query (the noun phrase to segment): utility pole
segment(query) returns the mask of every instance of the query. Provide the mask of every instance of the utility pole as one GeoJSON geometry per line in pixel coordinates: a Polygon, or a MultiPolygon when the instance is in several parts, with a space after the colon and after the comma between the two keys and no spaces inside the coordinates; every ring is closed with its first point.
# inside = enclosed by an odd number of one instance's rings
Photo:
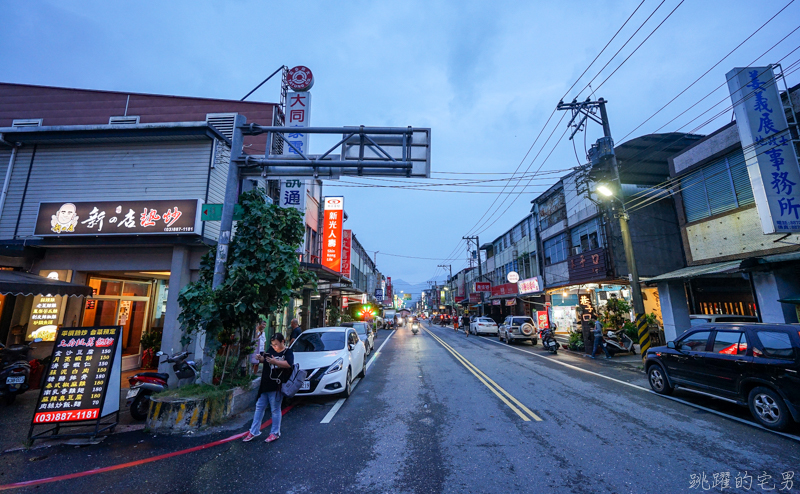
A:
{"type": "MultiPolygon", "coordinates": [[[[641,354],[643,358],[650,345],[649,333],[646,323],[645,313],[638,273],[629,227],[629,215],[626,209],[623,196],[618,163],[615,153],[606,106],[607,101],[600,97],[597,101],[592,101],[588,98],[582,102],[574,101],[566,104],[562,101],[557,105],[558,110],[571,110],[572,118],[568,125],[575,128],[571,135],[570,139],[584,127],[586,120],[590,119],[602,125],[604,137],[599,139],[590,152],[591,165],[598,164],[603,160],[608,160],[616,185],[616,194],[612,194],[616,200],[620,202],[621,213],[616,214],[619,220],[623,246],[630,275],[631,291],[636,318],[635,323],[638,332],[641,354]],[[580,115],[581,119],[577,123],[573,124],[580,115]],[[598,120],[597,115],[598,109],[600,114],[598,120]]],[[[614,211],[613,201],[611,210],[614,211]]]]}
{"type": "MultiPolygon", "coordinates": [[[[478,280],[482,280],[483,278],[481,260],[480,247],[479,236],[475,235],[477,236],[471,237],[467,236],[461,237],[469,242],[473,240],[475,241],[476,250],[477,254],[478,274],[478,280]]],[[[482,316],[484,315],[484,292],[480,290],[480,299],[481,299],[479,315],[482,316]]]]}
{"type": "Polygon", "coordinates": [[[454,306],[453,300],[454,302],[454,297],[452,293],[452,265],[439,265],[437,266],[443,268],[447,267],[449,269],[448,286],[448,294],[446,294],[445,303],[449,297],[451,303],[451,313],[454,306]]]}

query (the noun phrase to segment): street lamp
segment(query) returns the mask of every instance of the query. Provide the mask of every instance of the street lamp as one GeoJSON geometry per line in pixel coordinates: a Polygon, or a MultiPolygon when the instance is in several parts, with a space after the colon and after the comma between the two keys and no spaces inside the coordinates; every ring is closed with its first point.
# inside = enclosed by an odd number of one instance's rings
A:
{"type": "Polygon", "coordinates": [[[596,187],[596,191],[607,197],[609,197],[613,196],[613,193],[611,189],[607,186],[603,184],[601,184],[596,187]]]}

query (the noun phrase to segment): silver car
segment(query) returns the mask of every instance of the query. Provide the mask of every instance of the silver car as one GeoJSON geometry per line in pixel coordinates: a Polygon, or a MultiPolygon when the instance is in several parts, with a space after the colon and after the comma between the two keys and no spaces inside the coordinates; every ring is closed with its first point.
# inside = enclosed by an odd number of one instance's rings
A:
{"type": "Polygon", "coordinates": [[[374,348],[374,334],[368,322],[346,322],[339,325],[342,327],[351,327],[355,329],[359,338],[363,343],[365,347],[365,355],[369,356],[374,348]]]}
{"type": "Polygon", "coordinates": [[[507,316],[502,324],[499,328],[499,337],[500,341],[504,341],[509,344],[519,341],[530,341],[533,346],[537,344],[538,338],[535,324],[531,317],[523,316],[507,316]]]}

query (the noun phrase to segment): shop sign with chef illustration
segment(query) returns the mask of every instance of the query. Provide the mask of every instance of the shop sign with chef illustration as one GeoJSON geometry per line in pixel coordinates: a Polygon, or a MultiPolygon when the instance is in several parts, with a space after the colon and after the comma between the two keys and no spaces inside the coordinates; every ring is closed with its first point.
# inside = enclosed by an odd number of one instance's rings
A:
{"type": "Polygon", "coordinates": [[[45,437],[95,436],[99,433],[114,428],[119,422],[120,385],[121,373],[121,347],[119,341],[122,331],[122,326],[106,326],[102,327],[61,327],[57,332],[49,366],[45,371],[44,381],[36,405],[27,440],[45,437]],[[63,433],[62,429],[91,426],[87,432],[63,433]],[[45,430],[34,433],[37,426],[53,426],[45,430]],[[102,422],[113,415],[109,422],[102,422]]]}
{"type": "Polygon", "coordinates": [[[200,201],[196,199],[176,200],[105,201],[83,202],[44,202],[40,204],[34,232],[34,236],[85,236],[164,234],[198,234],[200,201]]]}

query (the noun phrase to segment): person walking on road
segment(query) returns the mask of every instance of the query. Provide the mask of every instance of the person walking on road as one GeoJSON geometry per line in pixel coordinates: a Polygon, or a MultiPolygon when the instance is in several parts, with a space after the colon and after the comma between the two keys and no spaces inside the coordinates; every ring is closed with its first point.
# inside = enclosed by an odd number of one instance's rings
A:
{"type": "Polygon", "coordinates": [[[603,346],[603,328],[602,324],[595,317],[591,320],[594,324],[594,328],[593,333],[594,338],[593,349],[590,358],[595,359],[595,355],[597,352],[598,346],[601,346],[605,354],[607,359],[610,359],[611,357],[608,350],[604,344],[603,346]]]}
{"type": "Polygon", "coordinates": [[[299,319],[295,318],[290,321],[290,333],[289,342],[288,346],[291,347],[293,343],[300,335],[303,331],[299,324],[299,319]]]}
{"type": "Polygon", "coordinates": [[[470,317],[466,314],[464,314],[462,318],[462,323],[461,323],[467,337],[469,336],[471,328],[470,327],[470,317]]]}
{"type": "Polygon", "coordinates": [[[458,332],[459,324],[459,317],[456,315],[454,315],[453,318],[453,327],[455,332],[458,332]]]}
{"type": "Polygon", "coordinates": [[[280,332],[271,337],[269,349],[258,356],[259,362],[265,362],[254,415],[250,430],[245,434],[243,441],[248,442],[260,435],[261,423],[268,403],[271,410],[271,416],[272,420],[270,433],[265,442],[269,443],[278,439],[281,434],[280,428],[282,415],[281,411],[282,397],[281,385],[289,380],[291,376],[294,359],[292,350],[285,345],[284,337],[280,332]]]}

